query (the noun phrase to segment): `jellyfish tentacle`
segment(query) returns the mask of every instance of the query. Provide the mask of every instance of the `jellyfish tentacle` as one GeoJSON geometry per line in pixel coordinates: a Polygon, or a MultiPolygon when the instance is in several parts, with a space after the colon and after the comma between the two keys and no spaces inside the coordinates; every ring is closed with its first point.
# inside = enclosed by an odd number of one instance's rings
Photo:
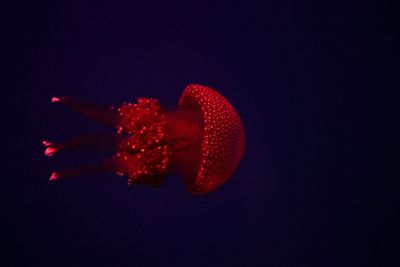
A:
{"type": "Polygon", "coordinates": [[[79,165],[79,166],[64,170],[60,171],[56,171],[52,173],[49,180],[52,181],[58,180],[66,178],[70,178],[76,176],[92,174],[110,172],[114,172],[116,171],[116,167],[113,161],[113,159],[109,159],[102,162],[87,164],[79,165]]]}
{"type": "Polygon", "coordinates": [[[118,112],[112,108],[108,108],[81,101],[67,96],[63,96],[61,97],[52,97],[51,102],[56,103],[60,103],[74,111],[79,113],[91,119],[96,121],[107,125],[114,126],[118,123],[118,112]]]}
{"type": "Polygon", "coordinates": [[[68,141],[60,142],[53,142],[46,140],[41,143],[45,146],[45,150],[44,154],[49,157],[53,156],[57,153],[61,151],[67,151],[81,149],[85,149],[104,148],[108,147],[113,148],[121,138],[115,134],[110,133],[106,134],[101,134],[87,135],[74,138],[68,141]]]}

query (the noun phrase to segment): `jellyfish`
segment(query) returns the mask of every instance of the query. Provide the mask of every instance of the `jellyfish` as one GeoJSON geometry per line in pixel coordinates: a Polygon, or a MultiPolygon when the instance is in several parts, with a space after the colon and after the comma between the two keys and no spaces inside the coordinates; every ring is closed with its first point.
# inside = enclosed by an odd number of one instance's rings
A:
{"type": "Polygon", "coordinates": [[[50,177],[51,182],[84,174],[90,174],[100,172],[114,172],[118,175],[127,177],[128,184],[134,186],[142,185],[153,186],[160,186],[167,176],[179,176],[183,178],[187,190],[194,195],[204,195],[216,189],[226,182],[233,174],[243,156],[245,147],[245,137],[243,124],[237,112],[227,99],[215,90],[207,86],[196,84],[190,84],[184,90],[176,108],[162,106],[157,99],[140,97],[135,103],[124,103],[117,108],[106,108],[84,102],[65,96],[52,98],[52,103],[61,104],[91,119],[116,128],[115,133],[96,135],[84,136],[64,142],[43,141],[46,156],[51,157],[62,151],[72,150],[78,148],[104,146],[110,145],[115,150],[113,156],[95,164],[88,164],[65,170],[53,172],[50,177]]]}

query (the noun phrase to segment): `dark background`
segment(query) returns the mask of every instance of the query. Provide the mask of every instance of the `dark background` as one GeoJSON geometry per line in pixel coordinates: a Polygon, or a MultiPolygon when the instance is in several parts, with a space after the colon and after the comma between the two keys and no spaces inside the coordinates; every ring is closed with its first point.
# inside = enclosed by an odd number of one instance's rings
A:
{"type": "Polygon", "coordinates": [[[398,225],[399,182],[395,181],[389,163],[394,160],[386,148],[392,145],[391,136],[387,135],[392,119],[394,68],[398,63],[393,53],[396,33],[392,19],[394,10],[382,3],[322,1],[315,3],[287,1],[268,1],[261,5],[207,2],[185,3],[132,1],[128,3],[93,1],[75,4],[59,1],[32,3],[18,2],[3,11],[1,29],[3,117],[3,149],[1,195],[5,198],[1,216],[3,266],[356,266],[394,266],[399,240],[392,226],[398,225]],[[228,98],[242,117],[247,135],[246,153],[236,173],[223,187],[205,197],[195,197],[186,192],[180,177],[170,177],[162,188],[128,187],[125,179],[112,174],[85,176],[49,185],[48,178],[52,171],[102,158],[102,152],[63,154],[50,159],[44,157],[41,142],[44,138],[60,140],[85,133],[110,131],[50,102],[51,96],[67,95],[109,106],[144,96],[158,98],[164,105],[175,105],[185,86],[190,83],[201,83],[215,88],[228,98]]]}

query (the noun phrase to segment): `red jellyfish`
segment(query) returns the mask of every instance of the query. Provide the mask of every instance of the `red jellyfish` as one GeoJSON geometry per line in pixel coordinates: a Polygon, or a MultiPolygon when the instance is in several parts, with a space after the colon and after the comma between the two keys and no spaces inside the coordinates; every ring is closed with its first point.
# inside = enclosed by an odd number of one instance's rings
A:
{"type": "Polygon", "coordinates": [[[206,86],[193,84],[186,87],[180,98],[178,107],[173,109],[161,106],[156,98],[138,98],[137,103],[123,103],[118,109],[110,108],[103,108],[67,97],[53,97],[52,102],[62,104],[94,120],[116,127],[118,133],[112,134],[81,137],[67,142],[57,142],[42,141],[45,148],[45,155],[52,156],[62,150],[68,150],[85,147],[102,146],[110,144],[116,147],[114,156],[99,163],[85,165],[52,174],[49,180],[53,181],[82,174],[107,171],[112,171],[128,177],[128,185],[141,185],[160,186],[167,175],[177,175],[183,177],[188,191],[195,195],[204,195],[216,189],[229,179],[238,165],[243,155],[245,146],[245,138],[243,125],[237,112],[232,106],[221,94],[206,86]]]}

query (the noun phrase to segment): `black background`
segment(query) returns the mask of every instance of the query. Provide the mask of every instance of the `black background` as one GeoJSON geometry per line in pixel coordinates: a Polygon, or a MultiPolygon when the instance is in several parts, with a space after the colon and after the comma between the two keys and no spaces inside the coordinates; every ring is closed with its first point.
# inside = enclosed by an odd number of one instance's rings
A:
{"type": "Polygon", "coordinates": [[[3,168],[1,194],[5,199],[1,217],[3,266],[353,266],[394,266],[399,240],[391,226],[398,225],[399,182],[395,181],[389,164],[393,159],[387,148],[392,145],[391,135],[386,135],[392,122],[394,67],[399,64],[393,53],[396,33],[392,19],[394,11],[388,6],[365,2],[320,2],[270,1],[258,5],[215,2],[130,2],[82,1],[76,4],[59,1],[19,3],[2,10],[2,85],[3,168]],[[247,137],[246,153],[236,173],[223,187],[205,197],[194,197],[186,191],[180,177],[170,177],[161,188],[128,187],[125,179],[112,174],[85,176],[52,184],[47,181],[52,171],[102,158],[102,153],[63,154],[50,159],[44,157],[41,142],[45,138],[60,140],[82,134],[109,130],[49,102],[53,95],[68,95],[108,106],[134,100],[141,96],[158,98],[164,105],[175,106],[181,93],[188,83],[201,83],[215,88],[229,99],[243,119],[247,137]]]}

